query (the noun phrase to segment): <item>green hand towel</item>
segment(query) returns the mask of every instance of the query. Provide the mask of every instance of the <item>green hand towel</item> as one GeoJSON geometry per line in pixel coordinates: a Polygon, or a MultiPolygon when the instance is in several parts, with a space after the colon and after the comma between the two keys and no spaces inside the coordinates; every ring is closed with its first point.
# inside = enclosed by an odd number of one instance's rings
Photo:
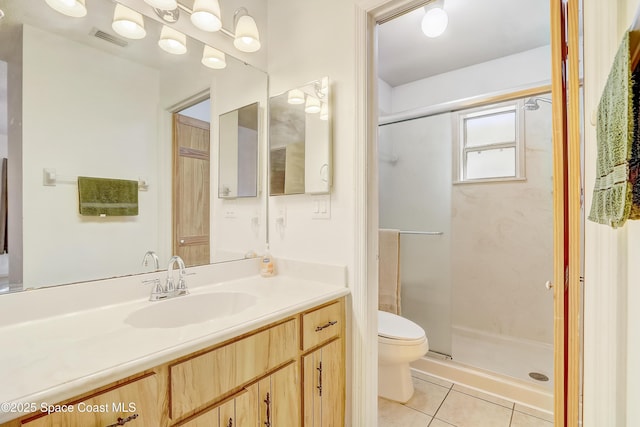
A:
{"type": "Polygon", "coordinates": [[[589,220],[615,228],[623,226],[630,214],[632,203],[632,187],[629,182],[629,161],[631,157],[634,138],[634,125],[635,117],[633,105],[633,83],[630,61],[630,53],[629,32],[627,31],[618,50],[598,106],[597,127],[597,174],[589,220]]]}
{"type": "Polygon", "coordinates": [[[90,216],[134,216],[138,215],[138,181],[99,178],[85,177],[78,177],[79,211],[81,215],[90,216]]]}

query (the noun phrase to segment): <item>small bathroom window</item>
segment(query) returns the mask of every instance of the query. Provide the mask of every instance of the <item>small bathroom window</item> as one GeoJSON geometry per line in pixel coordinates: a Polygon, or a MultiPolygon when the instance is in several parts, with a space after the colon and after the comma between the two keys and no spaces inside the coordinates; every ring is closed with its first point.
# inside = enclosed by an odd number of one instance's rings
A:
{"type": "Polygon", "coordinates": [[[524,126],[522,118],[522,101],[510,101],[503,103],[466,110],[459,111],[453,114],[454,133],[455,161],[454,169],[456,174],[453,181],[457,183],[514,180],[524,179],[524,126]]]}

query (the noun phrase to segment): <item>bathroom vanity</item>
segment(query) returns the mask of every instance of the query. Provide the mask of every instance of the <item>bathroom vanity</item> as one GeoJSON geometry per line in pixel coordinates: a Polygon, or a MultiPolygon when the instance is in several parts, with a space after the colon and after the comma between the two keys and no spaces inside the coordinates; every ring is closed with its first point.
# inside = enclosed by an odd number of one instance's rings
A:
{"type": "Polygon", "coordinates": [[[0,339],[18,344],[15,367],[0,367],[3,384],[0,388],[0,401],[5,402],[0,413],[1,427],[82,426],[225,426],[339,426],[344,424],[345,387],[344,382],[345,298],[348,288],[301,278],[278,276],[267,279],[251,276],[193,288],[190,295],[160,302],[139,300],[48,318],[42,318],[0,329],[0,339]],[[214,308],[209,320],[191,320],[188,307],[203,300],[214,308]],[[231,311],[218,315],[214,300],[219,297],[231,311]],[[160,319],[165,315],[174,320],[152,325],[139,319],[160,319]],[[15,338],[28,332],[30,336],[21,343],[15,338]]]}

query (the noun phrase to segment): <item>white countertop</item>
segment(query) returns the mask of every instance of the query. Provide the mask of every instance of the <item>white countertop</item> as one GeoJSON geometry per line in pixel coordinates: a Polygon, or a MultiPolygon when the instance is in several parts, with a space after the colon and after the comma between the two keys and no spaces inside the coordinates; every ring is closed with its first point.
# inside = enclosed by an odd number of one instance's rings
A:
{"type": "MultiPolygon", "coordinates": [[[[202,285],[190,288],[190,296],[176,298],[195,298],[200,294],[220,292],[242,292],[256,297],[256,304],[235,314],[194,324],[172,328],[138,328],[126,323],[127,315],[153,304],[170,304],[172,300],[151,302],[146,297],[124,302],[15,323],[0,328],[0,405],[4,402],[36,403],[39,408],[42,402],[52,404],[88,391],[234,337],[317,305],[348,294],[349,290],[343,285],[312,280],[306,277],[280,275],[269,278],[251,276],[229,280],[211,285],[202,285]]],[[[23,416],[23,413],[7,413],[0,408],[0,423],[23,416]]]]}

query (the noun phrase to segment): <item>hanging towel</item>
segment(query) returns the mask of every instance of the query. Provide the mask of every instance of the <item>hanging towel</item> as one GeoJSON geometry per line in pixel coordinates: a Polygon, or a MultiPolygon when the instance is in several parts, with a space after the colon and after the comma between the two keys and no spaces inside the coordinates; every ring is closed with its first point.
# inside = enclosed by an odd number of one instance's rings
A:
{"type": "Polygon", "coordinates": [[[633,208],[634,200],[634,187],[637,183],[638,145],[637,127],[638,117],[638,85],[630,67],[630,35],[627,31],[618,50],[598,106],[597,123],[597,174],[589,220],[615,228],[623,226],[627,219],[640,219],[640,188],[637,188],[637,206],[633,208]]]}
{"type": "Polygon", "coordinates": [[[379,290],[378,294],[379,306],[379,310],[390,312],[396,314],[401,314],[400,281],[400,237],[399,230],[385,229],[379,229],[379,257],[378,261],[379,277],[379,290]]]}
{"type": "Polygon", "coordinates": [[[129,180],[112,179],[85,177],[78,177],[79,211],[81,215],[90,216],[133,216],[138,215],[138,182],[129,180]]]}

